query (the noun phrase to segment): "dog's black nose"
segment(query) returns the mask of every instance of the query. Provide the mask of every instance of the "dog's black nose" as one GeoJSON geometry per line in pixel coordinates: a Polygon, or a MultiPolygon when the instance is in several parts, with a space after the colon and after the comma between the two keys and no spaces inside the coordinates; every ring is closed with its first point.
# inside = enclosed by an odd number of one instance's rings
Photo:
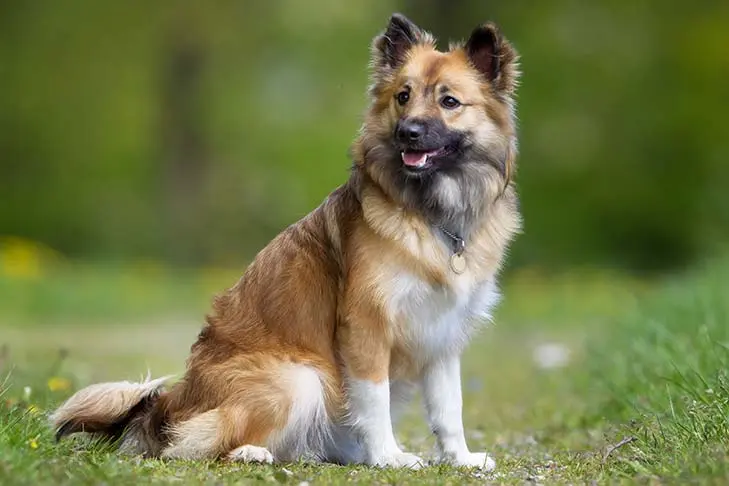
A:
{"type": "Polygon", "coordinates": [[[422,121],[414,120],[402,120],[398,123],[397,132],[397,136],[398,140],[405,143],[417,141],[422,138],[426,131],[426,125],[422,121]]]}

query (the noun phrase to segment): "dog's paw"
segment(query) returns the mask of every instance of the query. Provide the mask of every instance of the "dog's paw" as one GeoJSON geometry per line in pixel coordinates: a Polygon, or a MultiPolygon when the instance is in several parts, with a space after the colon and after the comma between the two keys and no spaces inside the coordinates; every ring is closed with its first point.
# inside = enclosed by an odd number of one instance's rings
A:
{"type": "Polygon", "coordinates": [[[440,458],[438,462],[448,464],[459,467],[465,467],[478,468],[483,471],[491,471],[495,469],[496,465],[494,459],[485,453],[478,453],[466,452],[452,455],[445,455],[440,458]]]}
{"type": "Polygon", "coordinates": [[[252,445],[243,445],[230,452],[227,457],[229,461],[248,463],[264,463],[269,464],[273,463],[273,457],[270,451],[266,448],[252,445]]]}
{"type": "Polygon", "coordinates": [[[415,469],[420,469],[426,464],[421,458],[414,454],[403,452],[397,452],[381,458],[373,462],[373,465],[380,467],[404,468],[415,469]]]}

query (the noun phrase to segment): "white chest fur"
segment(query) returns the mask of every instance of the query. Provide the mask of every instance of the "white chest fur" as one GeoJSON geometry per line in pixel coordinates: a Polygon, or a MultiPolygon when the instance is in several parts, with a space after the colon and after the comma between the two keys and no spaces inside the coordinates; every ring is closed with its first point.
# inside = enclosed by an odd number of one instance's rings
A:
{"type": "Polygon", "coordinates": [[[499,296],[494,279],[478,282],[470,274],[454,275],[448,286],[434,286],[415,276],[404,273],[397,273],[390,281],[386,310],[390,321],[394,327],[396,344],[405,350],[420,365],[448,354],[460,353],[479,324],[490,318],[490,311],[499,300],[499,296]]]}
{"type": "Polygon", "coordinates": [[[369,227],[379,240],[373,248],[385,248],[384,241],[397,248],[398,252],[371,253],[366,260],[380,263],[371,267],[368,278],[375,286],[374,298],[383,304],[385,313],[393,332],[394,346],[403,350],[411,362],[417,366],[450,354],[460,353],[467,343],[478,323],[490,318],[490,312],[499,299],[495,278],[507,239],[518,227],[518,219],[505,205],[493,206],[488,219],[474,225],[464,253],[465,265],[454,270],[449,264],[453,249],[435,235],[431,226],[418,215],[394,206],[377,191],[364,189],[362,196],[364,217],[369,227]]]}

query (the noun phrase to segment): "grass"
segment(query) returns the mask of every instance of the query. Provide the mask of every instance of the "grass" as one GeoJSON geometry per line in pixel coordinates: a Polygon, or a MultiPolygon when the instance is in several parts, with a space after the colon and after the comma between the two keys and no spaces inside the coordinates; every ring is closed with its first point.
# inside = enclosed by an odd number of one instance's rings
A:
{"type": "MultiPolygon", "coordinates": [[[[67,264],[36,277],[0,276],[0,397],[0,484],[141,484],[145,483],[242,484],[250,482],[394,484],[573,483],[599,482],[723,483],[729,480],[729,332],[726,287],[729,265],[720,264],[687,274],[647,283],[600,272],[547,277],[531,271],[514,275],[504,287],[505,299],[494,325],[485,330],[468,350],[463,367],[465,417],[468,439],[473,450],[488,450],[497,460],[497,471],[489,474],[448,467],[434,467],[415,472],[317,465],[253,466],[201,462],[161,461],[118,456],[108,444],[91,443],[82,436],[56,443],[46,425],[45,414],[77,388],[101,380],[134,379],[151,368],[155,375],[182,372],[185,358],[213,292],[232,283],[237,272],[170,272],[154,266],[130,267],[80,266],[67,264]]],[[[426,454],[434,445],[416,404],[398,426],[398,438],[410,449],[426,454]]]]}

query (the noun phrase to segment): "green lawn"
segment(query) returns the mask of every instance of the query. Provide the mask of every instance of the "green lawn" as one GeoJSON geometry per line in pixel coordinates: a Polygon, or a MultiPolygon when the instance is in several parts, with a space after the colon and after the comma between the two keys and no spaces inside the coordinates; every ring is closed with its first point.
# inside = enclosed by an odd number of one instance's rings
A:
{"type": "MultiPolygon", "coordinates": [[[[505,285],[505,299],[496,320],[469,349],[464,365],[465,421],[472,450],[489,450],[498,462],[496,472],[488,474],[439,466],[414,472],[300,464],[281,466],[253,466],[191,462],[169,462],[117,456],[109,447],[77,437],[56,444],[45,424],[45,414],[77,388],[101,380],[135,379],[150,369],[155,376],[183,372],[183,363],[213,292],[234,282],[237,272],[170,272],[152,265],[129,267],[82,266],[65,264],[37,275],[0,277],[0,384],[0,467],[0,484],[136,484],[145,483],[232,484],[249,482],[447,484],[624,482],[723,483],[729,481],[729,383],[726,374],[729,361],[729,264],[718,264],[690,274],[647,283],[600,272],[575,273],[560,277],[546,277],[534,271],[513,276],[505,285]]],[[[398,427],[398,436],[409,449],[428,455],[433,443],[416,404],[398,427]]]]}

